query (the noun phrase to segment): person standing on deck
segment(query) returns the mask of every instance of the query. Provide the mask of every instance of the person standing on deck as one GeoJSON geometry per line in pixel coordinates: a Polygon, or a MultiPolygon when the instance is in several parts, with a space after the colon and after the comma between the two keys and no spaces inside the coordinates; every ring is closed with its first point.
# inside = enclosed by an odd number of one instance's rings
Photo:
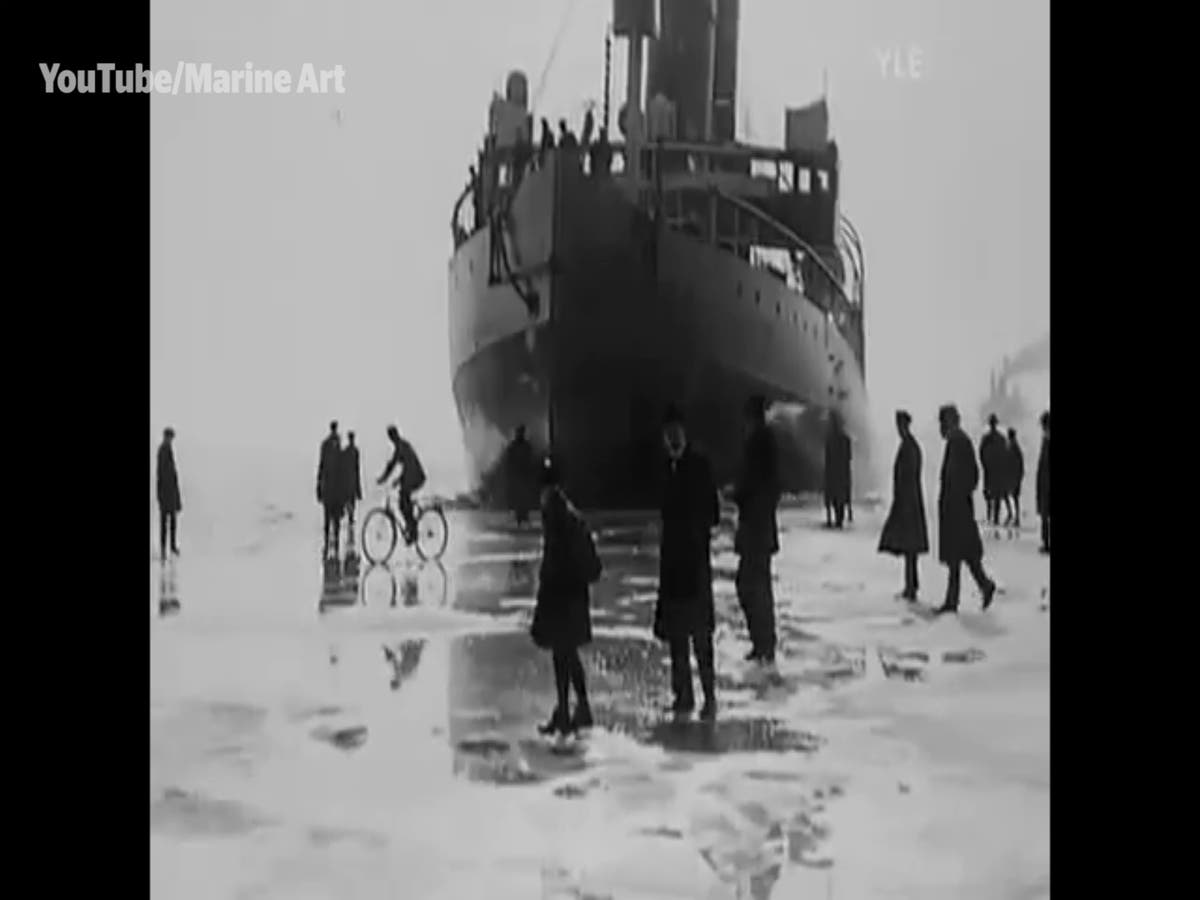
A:
{"type": "Polygon", "coordinates": [[[831,413],[825,446],[824,490],[827,521],[827,527],[843,528],[850,490],[851,448],[850,440],[843,428],[840,416],[836,411],[831,413]]]}
{"type": "Polygon", "coordinates": [[[1041,415],[1040,422],[1043,434],[1036,476],[1036,496],[1037,512],[1041,519],[1041,542],[1040,553],[1050,555],[1050,412],[1046,411],[1041,415]]]}
{"type": "Polygon", "coordinates": [[[948,568],[947,592],[943,605],[936,611],[940,614],[957,612],[960,596],[961,567],[965,563],[983,596],[982,609],[987,610],[994,598],[997,587],[982,568],[983,546],[973,507],[973,495],[978,486],[979,470],[970,438],[961,429],[959,412],[954,405],[945,405],[939,411],[939,427],[946,444],[941,474],[941,486],[939,496],[939,558],[948,568]]]}
{"type": "Polygon", "coordinates": [[[347,548],[352,551],[355,546],[355,521],[356,505],[362,498],[360,455],[355,442],[355,433],[351,431],[347,433],[348,444],[342,452],[340,464],[343,484],[343,497],[345,501],[345,514],[348,520],[348,529],[347,548]]]}
{"type": "Polygon", "coordinates": [[[1020,500],[1025,468],[1023,452],[1019,444],[1016,428],[1008,428],[1006,493],[1005,500],[1007,515],[1006,525],[1020,527],[1020,500]]]}
{"type": "Polygon", "coordinates": [[[986,519],[989,525],[999,527],[1001,500],[1005,493],[1005,474],[1007,459],[1007,449],[1003,435],[997,430],[998,420],[996,414],[991,414],[988,419],[989,428],[981,440],[979,447],[979,460],[983,470],[983,486],[986,509],[986,519]]]}
{"type": "Polygon", "coordinates": [[[588,147],[590,163],[590,174],[594,177],[601,177],[610,175],[613,155],[612,147],[608,137],[607,129],[602,126],[599,130],[597,140],[588,147]]]}
{"type": "Polygon", "coordinates": [[[745,413],[746,434],[741,469],[735,489],[738,517],[734,548],[740,559],[735,580],[739,602],[745,615],[751,644],[747,660],[770,664],[774,662],[776,643],[775,613],[770,559],[780,549],[776,514],[779,498],[778,452],[765,418],[766,406],[764,398],[756,395],[747,402],[745,413]]]}
{"type": "Polygon", "coordinates": [[[711,530],[719,523],[719,501],[708,458],[689,445],[681,412],[672,405],[663,418],[663,436],[667,459],[660,509],[659,585],[653,630],[655,636],[670,646],[671,678],[674,697],[672,712],[683,715],[694,710],[695,704],[690,660],[694,651],[705,701],[700,716],[710,721],[716,714],[713,637],[715,622],[711,564],[711,530]]]}
{"type": "Polygon", "coordinates": [[[900,556],[904,558],[904,587],[900,597],[909,602],[916,602],[919,587],[918,557],[929,552],[928,530],[923,498],[921,449],[911,431],[911,415],[902,409],[896,413],[895,419],[900,441],[893,468],[892,503],[881,534],[878,548],[879,552],[900,556]]]}
{"type": "Polygon", "coordinates": [[[581,132],[580,144],[584,149],[589,148],[595,126],[595,121],[592,109],[589,107],[586,112],[581,132]]]}
{"type": "Polygon", "coordinates": [[[341,447],[337,421],[331,421],[329,433],[320,446],[316,490],[318,503],[323,507],[324,519],[323,556],[329,558],[332,552],[335,557],[338,552],[340,524],[344,503],[341,458],[341,447]]]}
{"type": "Polygon", "coordinates": [[[549,123],[547,119],[543,118],[540,121],[541,132],[540,133],[540,144],[538,158],[539,167],[544,166],[555,147],[555,139],[549,123]]]}
{"type": "Polygon", "coordinates": [[[177,519],[182,507],[178,476],[173,451],[174,429],[169,427],[164,430],[162,442],[157,450],[156,477],[156,495],[160,516],[160,560],[166,562],[169,537],[170,553],[176,556],[180,555],[177,542],[177,519]]]}

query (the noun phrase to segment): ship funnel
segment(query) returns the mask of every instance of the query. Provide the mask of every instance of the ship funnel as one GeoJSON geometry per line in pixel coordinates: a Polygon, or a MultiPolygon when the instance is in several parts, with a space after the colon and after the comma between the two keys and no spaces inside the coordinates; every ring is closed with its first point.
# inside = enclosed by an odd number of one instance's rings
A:
{"type": "Polygon", "coordinates": [[[509,104],[522,110],[528,109],[528,81],[524,72],[517,70],[510,72],[506,80],[505,99],[509,104]]]}

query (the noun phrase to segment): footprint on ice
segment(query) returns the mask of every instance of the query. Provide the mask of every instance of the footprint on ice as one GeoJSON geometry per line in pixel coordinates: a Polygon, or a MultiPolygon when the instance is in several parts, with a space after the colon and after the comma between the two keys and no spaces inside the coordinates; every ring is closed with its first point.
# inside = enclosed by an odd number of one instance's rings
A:
{"type": "Polygon", "coordinates": [[[957,651],[945,651],[942,656],[942,661],[949,664],[951,663],[968,664],[981,661],[986,658],[986,654],[982,651],[976,648],[968,648],[967,650],[957,651]]]}
{"type": "Polygon", "coordinates": [[[150,815],[151,832],[165,832],[193,836],[225,836],[244,835],[270,824],[266,818],[236,802],[212,798],[175,788],[169,787],[156,799],[151,802],[150,815]]]}
{"type": "Polygon", "coordinates": [[[456,748],[459,752],[471,755],[484,756],[507,753],[511,748],[511,744],[503,739],[488,737],[480,738],[466,739],[459,741],[456,748]]]}
{"type": "Polygon", "coordinates": [[[320,726],[311,732],[313,737],[342,750],[354,750],[359,748],[367,741],[368,729],[364,726],[354,726],[336,729],[325,726],[320,726]]]}

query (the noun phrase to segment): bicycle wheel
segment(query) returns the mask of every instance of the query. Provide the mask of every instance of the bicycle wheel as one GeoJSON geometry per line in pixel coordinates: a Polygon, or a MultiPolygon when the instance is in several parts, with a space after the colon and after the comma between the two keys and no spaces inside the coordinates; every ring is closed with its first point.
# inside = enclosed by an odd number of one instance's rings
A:
{"type": "Polygon", "coordinates": [[[378,565],[386,563],[394,551],[398,540],[398,526],[392,514],[385,508],[377,508],[368,513],[364,520],[361,542],[362,551],[370,563],[378,565]]]}
{"type": "Polygon", "coordinates": [[[448,525],[444,514],[440,507],[435,506],[421,509],[417,525],[416,551],[422,560],[440,559],[446,548],[448,541],[448,525]]]}

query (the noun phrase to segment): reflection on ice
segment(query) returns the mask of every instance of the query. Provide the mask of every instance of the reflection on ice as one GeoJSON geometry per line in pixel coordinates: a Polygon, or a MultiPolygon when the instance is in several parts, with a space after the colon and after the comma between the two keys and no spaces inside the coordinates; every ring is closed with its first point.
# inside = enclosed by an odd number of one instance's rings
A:
{"type": "Polygon", "coordinates": [[[151,569],[151,835],[155,896],[188,897],[210,883],[222,896],[535,897],[544,884],[573,897],[788,898],[798,896],[985,898],[1018,895],[1048,879],[1048,728],[1045,572],[1050,562],[1015,540],[992,552],[1010,591],[989,613],[928,622],[893,600],[895,568],[875,555],[870,514],[864,511],[853,533],[809,528],[803,511],[786,514],[784,548],[776,562],[780,650],[775,671],[744,663],[748,635],[729,580],[735,562],[727,549],[716,554],[718,716],[714,723],[670,717],[666,649],[650,636],[658,559],[644,543],[653,526],[612,517],[596,522],[606,571],[593,596],[595,639],[584,651],[596,727],[579,740],[547,741],[534,733],[554,704],[550,659],[533,647],[527,628],[537,576],[538,534],[504,529],[476,512],[451,524],[456,540],[444,564],[369,568],[352,556],[321,565],[301,522],[278,521],[258,553],[202,557],[151,569]],[[181,586],[188,595],[188,615],[160,622],[180,610],[181,586]],[[195,838],[219,842],[199,854],[195,838]]]}

